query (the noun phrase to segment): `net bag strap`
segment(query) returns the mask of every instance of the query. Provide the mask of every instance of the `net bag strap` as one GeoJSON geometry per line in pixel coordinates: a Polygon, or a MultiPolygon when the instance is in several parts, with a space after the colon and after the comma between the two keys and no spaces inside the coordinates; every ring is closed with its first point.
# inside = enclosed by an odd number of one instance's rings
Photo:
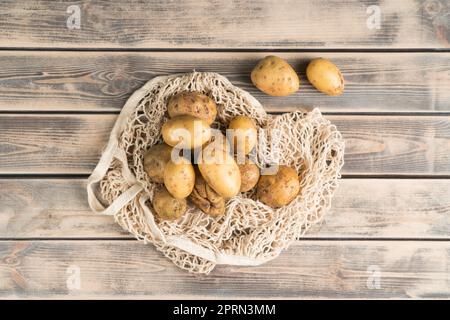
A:
{"type": "Polygon", "coordinates": [[[126,125],[126,121],[133,111],[135,106],[148,90],[152,86],[159,81],[163,80],[166,76],[161,77],[157,77],[149,81],[140,89],[134,92],[127,101],[116,121],[114,126],[111,132],[109,141],[96,167],[91,175],[88,179],[87,188],[88,198],[88,202],[91,208],[95,213],[100,214],[113,215],[125,206],[129,202],[136,197],[143,188],[136,180],[136,179],[129,169],[125,152],[119,148],[118,143],[120,135],[126,125]],[[114,158],[118,159],[122,164],[122,173],[124,177],[131,186],[129,189],[111,203],[109,207],[105,208],[95,192],[95,188],[105,175],[114,158]]]}
{"type": "MultiPolygon", "coordinates": [[[[120,148],[118,143],[120,134],[125,128],[127,120],[142,97],[156,84],[169,78],[180,76],[179,73],[171,76],[164,76],[156,77],[149,81],[140,89],[136,91],[128,100],[122,110],[112,130],[108,144],[101,157],[96,167],[89,178],[87,184],[88,204],[95,213],[112,216],[119,212],[126,205],[140,194],[139,203],[146,217],[150,228],[155,238],[161,240],[164,244],[176,247],[189,253],[217,264],[225,264],[247,266],[256,266],[272,260],[278,256],[281,250],[268,257],[262,258],[254,258],[245,256],[231,255],[221,252],[217,252],[199,245],[184,237],[180,236],[165,236],[155,222],[153,214],[145,203],[149,199],[147,194],[142,194],[143,188],[129,168],[126,154],[124,150],[120,148]],[[103,205],[96,192],[97,185],[104,177],[114,159],[120,160],[122,167],[122,174],[130,187],[118,197],[107,207],[103,205]]],[[[260,104],[257,100],[247,93],[243,92],[253,103],[260,104]]]]}

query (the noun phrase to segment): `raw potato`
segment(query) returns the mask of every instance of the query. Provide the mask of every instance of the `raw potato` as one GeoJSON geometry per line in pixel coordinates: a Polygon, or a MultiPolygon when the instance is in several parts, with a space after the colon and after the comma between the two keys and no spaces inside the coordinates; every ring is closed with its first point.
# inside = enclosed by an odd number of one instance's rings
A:
{"type": "Polygon", "coordinates": [[[275,56],[268,56],[260,60],[251,73],[251,80],[256,87],[267,94],[274,96],[286,96],[295,92],[299,89],[300,81],[298,76],[294,69],[284,60],[275,56]]]}
{"type": "Polygon", "coordinates": [[[257,142],[257,129],[255,124],[253,120],[246,116],[237,116],[229,123],[228,129],[232,130],[228,136],[230,139],[233,146],[233,150],[236,154],[241,155],[247,155],[255,146],[257,142]]]}
{"type": "Polygon", "coordinates": [[[185,213],[187,208],[187,204],[186,199],[177,199],[170,195],[166,188],[162,186],[155,190],[154,196],[152,201],[153,207],[156,213],[161,219],[168,220],[172,220],[176,219],[180,217],[185,213]]]}
{"type": "Polygon", "coordinates": [[[210,139],[211,135],[211,130],[208,124],[203,120],[190,116],[179,116],[168,120],[162,127],[162,133],[163,139],[169,146],[185,149],[191,149],[200,147],[210,139]]]}
{"type": "Polygon", "coordinates": [[[167,163],[171,158],[171,154],[172,148],[166,144],[159,144],[151,147],[147,152],[144,157],[144,169],[147,174],[152,182],[162,183],[164,180],[164,170],[167,163]]]}
{"type": "Polygon", "coordinates": [[[168,105],[168,112],[170,117],[174,117],[184,115],[189,115],[205,120],[208,125],[211,125],[214,121],[216,117],[217,113],[217,109],[216,104],[212,99],[205,95],[198,92],[182,92],[170,98],[168,105]]]}
{"type": "Polygon", "coordinates": [[[196,179],[194,189],[190,196],[191,201],[201,210],[205,213],[215,217],[223,215],[225,212],[225,199],[211,188],[206,182],[200,173],[196,171],[196,179]]]}
{"type": "Polygon", "coordinates": [[[240,170],[241,180],[241,185],[240,192],[245,192],[249,191],[255,187],[260,177],[260,172],[258,167],[254,162],[247,158],[243,164],[238,164],[239,170],[240,170]]]}
{"type": "Polygon", "coordinates": [[[215,129],[211,129],[211,137],[209,141],[203,146],[203,149],[208,148],[212,148],[223,149],[227,151],[227,152],[231,152],[231,149],[230,144],[228,140],[219,130],[215,129]]]}
{"type": "Polygon", "coordinates": [[[273,208],[278,208],[288,204],[297,196],[300,190],[300,182],[296,171],[292,168],[280,165],[276,174],[274,175],[262,175],[257,186],[257,198],[265,204],[273,208]]]}
{"type": "Polygon", "coordinates": [[[328,95],[333,96],[340,95],[344,90],[344,79],[338,67],[330,61],[322,58],[318,58],[313,60],[308,64],[306,72],[307,74],[307,78],[316,89],[328,95]]]}
{"type": "Polygon", "coordinates": [[[195,174],[194,169],[190,161],[183,157],[179,157],[176,161],[170,160],[166,165],[164,173],[164,184],[167,189],[172,196],[178,199],[185,198],[189,196],[192,191],[194,187],[195,181],[195,174]]]}
{"type": "Polygon", "coordinates": [[[201,174],[209,186],[220,195],[225,198],[231,198],[239,193],[241,184],[241,180],[239,168],[232,156],[223,149],[216,149],[209,152],[204,150],[202,151],[198,160],[198,167],[201,174]]]}

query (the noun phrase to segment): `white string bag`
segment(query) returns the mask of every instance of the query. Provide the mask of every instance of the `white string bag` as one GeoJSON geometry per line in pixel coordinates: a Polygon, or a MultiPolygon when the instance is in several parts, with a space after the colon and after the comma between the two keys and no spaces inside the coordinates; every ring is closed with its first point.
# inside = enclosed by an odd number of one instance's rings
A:
{"type": "MultiPolygon", "coordinates": [[[[113,215],[117,223],[140,240],[152,244],[179,267],[197,273],[209,273],[216,264],[243,265],[258,265],[277,257],[290,243],[303,235],[309,227],[321,221],[329,208],[333,193],[337,186],[344,155],[344,142],[338,130],[315,109],[308,113],[296,112],[279,115],[268,115],[260,103],[248,93],[232,84],[224,77],[215,73],[194,72],[187,74],[179,74],[154,78],[133,94],[126,103],[115,124],[108,143],[97,166],[89,178],[87,188],[89,205],[95,213],[113,215]],[[240,194],[228,200],[225,214],[217,218],[209,216],[190,204],[187,211],[180,219],[173,221],[160,220],[153,213],[152,200],[156,184],[150,181],[143,167],[143,155],[153,145],[161,142],[161,126],[167,119],[167,102],[170,97],[182,91],[197,91],[206,94],[216,102],[218,109],[216,126],[225,127],[231,119],[238,115],[249,115],[266,134],[259,138],[259,145],[270,145],[270,128],[281,131],[278,154],[281,164],[290,166],[296,169],[300,177],[301,191],[295,200],[283,207],[274,209],[256,200],[255,192],[240,194]]],[[[268,152],[262,148],[256,149],[256,163],[262,167],[272,160],[267,158],[268,152]]]]}

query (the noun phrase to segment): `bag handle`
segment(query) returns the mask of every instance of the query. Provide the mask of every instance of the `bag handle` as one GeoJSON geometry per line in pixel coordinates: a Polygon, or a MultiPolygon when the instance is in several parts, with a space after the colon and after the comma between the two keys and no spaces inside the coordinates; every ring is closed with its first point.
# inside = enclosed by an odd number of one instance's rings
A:
{"type": "Polygon", "coordinates": [[[120,210],[130,201],[135,198],[137,194],[143,190],[143,188],[137,181],[135,177],[128,167],[128,163],[125,152],[122,150],[117,148],[117,143],[113,143],[106,148],[98,164],[89,178],[87,183],[88,203],[93,211],[98,214],[109,215],[113,215],[120,210]],[[114,157],[122,163],[122,175],[131,187],[114,200],[106,209],[95,192],[94,187],[105,175],[114,157]]]}
{"type": "MultiPolygon", "coordinates": [[[[135,106],[151,87],[160,82],[172,77],[180,76],[180,74],[169,76],[164,76],[156,77],[146,83],[142,88],[138,90],[128,99],[119,116],[112,130],[108,144],[101,157],[97,165],[88,179],[87,185],[88,203],[92,210],[97,214],[114,215],[133,199],[140,194],[143,188],[129,168],[127,158],[125,151],[118,147],[118,143],[120,132],[122,132],[128,118],[134,110],[135,106]],[[119,160],[122,165],[122,175],[131,187],[124,192],[118,197],[107,207],[104,206],[95,192],[96,185],[102,180],[110,166],[113,159],[119,160]]],[[[147,194],[140,195],[139,202],[147,219],[148,224],[155,237],[168,245],[174,246],[191,254],[203,258],[216,264],[226,264],[248,266],[254,266],[262,264],[273,259],[280,253],[278,252],[272,256],[263,258],[252,258],[244,256],[239,256],[222,253],[217,253],[212,250],[199,245],[181,236],[165,236],[155,222],[154,217],[152,213],[145,203],[149,199],[147,194]]],[[[243,94],[254,103],[260,104],[256,99],[241,89],[243,94]]],[[[226,78],[219,76],[222,79],[226,80],[226,78]]]]}

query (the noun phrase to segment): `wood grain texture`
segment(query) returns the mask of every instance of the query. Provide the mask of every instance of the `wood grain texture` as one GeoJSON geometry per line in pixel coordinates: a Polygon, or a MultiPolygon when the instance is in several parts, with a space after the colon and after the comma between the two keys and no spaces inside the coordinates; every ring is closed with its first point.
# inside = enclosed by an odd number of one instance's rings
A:
{"type": "Polygon", "coordinates": [[[221,73],[230,79],[232,83],[248,91],[258,99],[268,111],[280,112],[317,107],[326,112],[450,112],[450,54],[443,53],[274,53],[290,61],[301,77],[301,88],[296,94],[286,97],[271,97],[261,92],[252,85],[249,75],[257,61],[270,53],[160,52],[143,53],[121,52],[34,52],[1,51],[0,56],[0,111],[119,111],[133,91],[140,87],[148,80],[159,75],[196,71],[211,71],[221,73]],[[305,71],[307,63],[318,55],[332,60],[341,68],[346,80],[345,94],[338,97],[329,97],[315,90],[306,79],[305,71]]]}
{"type": "Polygon", "coordinates": [[[152,247],[135,241],[4,241],[0,242],[0,298],[24,298],[29,297],[52,298],[163,298],[203,299],[288,298],[450,298],[450,242],[385,241],[298,241],[276,259],[259,267],[241,267],[219,266],[209,276],[196,276],[179,269],[152,247]],[[367,285],[373,272],[367,271],[375,266],[380,272],[380,290],[367,285]],[[80,290],[70,286],[75,270],[80,272],[80,290]]]}
{"type": "MultiPolygon", "coordinates": [[[[416,239],[450,239],[450,180],[379,179],[342,179],[332,202],[332,207],[323,224],[315,226],[305,237],[314,238],[416,239]]],[[[118,226],[111,217],[93,214],[88,206],[84,180],[78,179],[0,179],[0,239],[51,238],[112,238],[131,239],[132,237],[118,226]]]]}
{"type": "MultiPolygon", "coordinates": [[[[342,133],[346,142],[345,166],[342,173],[359,175],[396,174],[446,175],[450,174],[450,116],[363,116],[337,115],[327,117],[342,133]]],[[[97,163],[103,148],[106,144],[111,129],[117,115],[11,115],[5,114],[0,116],[0,174],[45,173],[60,174],[89,174],[97,163]]]]}
{"type": "Polygon", "coordinates": [[[0,18],[0,41],[3,47],[34,47],[99,48],[371,48],[448,48],[450,39],[446,15],[448,11],[448,2],[444,0],[424,0],[412,1],[406,0],[377,2],[369,1],[320,1],[294,0],[276,2],[269,0],[251,1],[239,0],[230,2],[222,1],[193,0],[170,2],[156,0],[143,2],[138,0],[123,2],[97,1],[73,1],[29,0],[25,1],[3,0],[0,18]],[[71,13],[67,13],[69,5],[76,5],[80,8],[81,20],[80,29],[69,30],[66,25],[71,13]],[[379,6],[381,17],[379,28],[368,28],[368,21],[373,13],[368,7],[375,4],[379,6]]]}
{"type": "Polygon", "coordinates": [[[11,238],[17,239],[26,238],[102,238],[109,237],[132,238],[115,223],[113,218],[109,216],[93,214],[88,205],[85,179],[25,179],[21,179],[0,179],[0,239],[11,238]]]}

